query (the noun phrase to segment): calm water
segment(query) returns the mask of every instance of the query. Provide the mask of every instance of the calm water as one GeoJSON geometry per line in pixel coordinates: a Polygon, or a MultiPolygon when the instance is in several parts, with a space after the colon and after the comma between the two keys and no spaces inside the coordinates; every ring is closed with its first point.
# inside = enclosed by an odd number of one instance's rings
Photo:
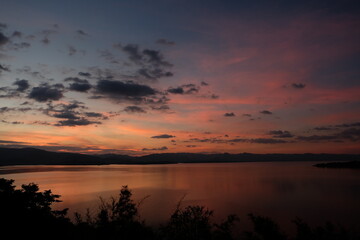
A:
{"type": "Polygon", "coordinates": [[[328,220],[359,229],[360,204],[360,171],[347,169],[322,169],[313,167],[311,162],[258,162],[252,163],[183,164],[167,165],[140,165],[70,166],[20,166],[0,167],[0,176],[9,179],[14,179],[17,186],[26,183],[33,182],[39,184],[41,190],[51,189],[53,193],[62,195],[63,203],[56,203],[56,208],[70,207],[70,216],[75,211],[84,212],[87,207],[94,213],[97,209],[100,196],[106,199],[117,195],[122,185],[128,185],[133,191],[135,201],[150,195],[142,204],[140,208],[141,217],[149,224],[156,225],[169,218],[170,214],[175,208],[180,199],[186,195],[181,205],[197,204],[204,205],[211,209],[215,210],[215,219],[223,219],[226,215],[234,213],[240,216],[242,226],[248,226],[246,214],[251,212],[271,217],[277,221],[285,228],[290,229],[294,226],[290,222],[297,216],[312,224],[321,224],[328,220]]]}

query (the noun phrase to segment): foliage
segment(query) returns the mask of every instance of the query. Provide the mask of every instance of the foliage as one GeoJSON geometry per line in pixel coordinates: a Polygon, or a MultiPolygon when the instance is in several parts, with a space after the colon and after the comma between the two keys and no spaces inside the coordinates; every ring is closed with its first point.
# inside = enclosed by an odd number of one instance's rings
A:
{"type": "Polygon", "coordinates": [[[149,228],[140,218],[138,212],[139,203],[135,203],[132,197],[132,193],[126,185],[121,188],[118,198],[111,198],[109,202],[102,199],[97,213],[93,216],[88,209],[84,217],[79,213],[75,213],[75,222],[71,222],[67,215],[67,209],[56,211],[52,210],[52,204],[60,201],[60,196],[53,194],[51,190],[39,191],[38,185],[31,183],[27,185],[22,185],[20,189],[15,188],[14,181],[0,178],[0,237],[7,236],[11,239],[33,238],[38,239],[122,239],[187,240],[200,240],[204,239],[215,240],[231,240],[236,239],[255,240],[347,240],[360,239],[359,231],[347,231],[342,227],[327,222],[324,226],[312,227],[300,219],[293,220],[298,231],[293,238],[286,236],[272,219],[252,214],[248,215],[253,225],[253,231],[247,231],[238,236],[234,236],[233,232],[234,224],[240,219],[235,215],[229,215],[226,220],[218,224],[212,222],[213,211],[201,206],[189,206],[181,208],[179,203],[167,223],[159,229],[149,228]]]}
{"type": "Polygon", "coordinates": [[[66,237],[70,230],[72,225],[67,217],[66,217],[67,209],[59,211],[52,211],[51,206],[54,202],[59,202],[59,195],[52,194],[51,190],[46,190],[42,192],[39,192],[39,187],[33,183],[26,185],[22,185],[20,189],[15,189],[14,180],[8,180],[0,177],[0,217],[2,234],[5,235],[9,234],[15,238],[20,237],[25,234],[29,236],[35,235],[37,230],[41,228],[48,232],[52,231],[56,232],[60,229],[62,230],[58,236],[66,237]]]}

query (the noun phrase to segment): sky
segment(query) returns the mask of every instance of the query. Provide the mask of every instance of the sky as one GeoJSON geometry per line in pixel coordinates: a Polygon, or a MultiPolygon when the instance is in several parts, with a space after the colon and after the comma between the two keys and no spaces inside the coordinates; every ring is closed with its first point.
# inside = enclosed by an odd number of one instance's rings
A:
{"type": "Polygon", "coordinates": [[[189,152],[196,153],[360,153],[360,5],[358,1],[236,1],[140,0],[126,1],[105,0],[50,1],[0,0],[0,145],[4,147],[34,147],[47,150],[95,154],[114,153],[138,156],[155,153],[189,152]]]}

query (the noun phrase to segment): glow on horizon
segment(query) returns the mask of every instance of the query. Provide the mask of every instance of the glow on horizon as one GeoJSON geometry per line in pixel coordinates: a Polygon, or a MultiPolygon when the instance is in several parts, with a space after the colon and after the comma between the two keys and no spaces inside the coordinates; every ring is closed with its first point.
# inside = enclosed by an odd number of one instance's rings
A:
{"type": "Polygon", "coordinates": [[[31,6],[25,1],[5,1],[0,11],[0,144],[5,147],[36,147],[49,150],[88,153],[117,153],[135,155],[172,152],[231,153],[251,152],[256,153],[360,153],[360,44],[360,8],[358,3],[350,1],[347,6],[336,4],[323,5],[304,2],[301,6],[295,3],[270,5],[265,1],[257,5],[232,1],[226,6],[211,0],[206,7],[194,2],[188,3],[190,11],[183,11],[182,1],[158,2],[137,4],[112,1],[107,6],[100,1],[92,1],[85,5],[68,1],[62,5],[46,2],[34,2],[31,6]],[[23,13],[15,17],[12,13],[18,11],[23,13]]]}

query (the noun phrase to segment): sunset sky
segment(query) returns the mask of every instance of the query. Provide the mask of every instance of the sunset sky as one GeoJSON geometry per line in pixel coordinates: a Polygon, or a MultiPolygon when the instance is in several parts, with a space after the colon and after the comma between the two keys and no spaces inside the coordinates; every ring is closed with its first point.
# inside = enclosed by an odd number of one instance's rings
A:
{"type": "Polygon", "coordinates": [[[218,153],[360,153],[360,1],[247,1],[215,0],[199,1],[177,0],[147,1],[93,0],[51,1],[1,0],[0,15],[0,145],[10,147],[33,147],[54,151],[67,151],[96,154],[111,153],[134,155],[177,152],[218,153]]]}

